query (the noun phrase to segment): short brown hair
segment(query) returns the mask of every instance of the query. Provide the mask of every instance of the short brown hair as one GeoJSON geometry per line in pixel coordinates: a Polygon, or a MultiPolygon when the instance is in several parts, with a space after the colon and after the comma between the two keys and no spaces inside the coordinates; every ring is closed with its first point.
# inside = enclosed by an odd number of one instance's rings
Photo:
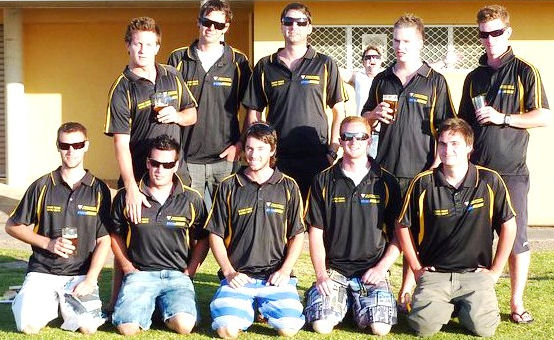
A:
{"type": "Polygon", "coordinates": [[[125,34],[125,43],[129,44],[132,42],[133,34],[136,32],[143,31],[152,32],[156,34],[157,38],[157,44],[160,45],[161,43],[161,31],[160,27],[156,24],[155,20],[149,17],[139,17],[137,18],[133,18],[127,26],[125,34]]]}
{"type": "Polygon", "coordinates": [[[363,60],[363,58],[366,54],[368,51],[372,50],[376,51],[379,56],[381,56],[381,49],[378,47],[374,45],[368,45],[363,51],[361,56],[363,60]]]}
{"type": "MultiPolygon", "coordinates": [[[[262,122],[258,122],[253,124],[248,128],[244,134],[242,142],[243,150],[245,152],[246,145],[246,141],[248,137],[252,137],[257,139],[265,143],[270,145],[271,151],[275,151],[277,146],[277,134],[274,128],[268,124],[262,122]]],[[[276,155],[274,154],[270,159],[270,167],[275,167],[276,161],[276,155]]]]}
{"type": "Polygon", "coordinates": [[[459,133],[463,136],[465,141],[467,145],[473,145],[474,139],[474,133],[470,125],[464,120],[460,118],[449,118],[443,122],[440,126],[439,131],[439,137],[447,132],[454,133],[459,133]]]}
{"type": "Polygon", "coordinates": [[[66,133],[81,132],[84,136],[86,140],[87,138],[87,130],[85,126],[78,122],[68,122],[64,123],[58,128],[57,133],[57,138],[59,142],[59,138],[62,133],[66,133]]]}
{"type": "Polygon", "coordinates": [[[423,20],[419,17],[411,13],[406,13],[397,20],[394,25],[394,29],[401,28],[414,27],[420,35],[423,40],[425,38],[424,29],[424,25],[423,20]]]}
{"type": "Polygon", "coordinates": [[[372,130],[371,126],[366,118],[359,116],[349,116],[345,118],[344,118],[340,124],[340,128],[339,129],[340,133],[343,133],[342,129],[344,125],[351,123],[360,123],[364,125],[368,134],[371,134],[372,130]]]}
{"type": "Polygon", "coordinates": [[[477,14],[477,23],[479,24],[487,22],[496,19],[500,19],[505,25],[509,26],[510,17],[508,12],[506,8],[500,5],[490,5],[481,8],[477,14]]]}
{"type": "Polygon", "coordinates": [[[287,4],[281,13],[280,21],[281,19],[281,22],[286,15],[286,13],[290,10],[295,10],[299,11],[304,14],[308,18],[308,22],[311,24],[312,22],[311,13],[308,7],[302,3],[294,2],[295,3],[291,3],[287,4]]]}
{"type": "Polygon", "coordinates": [[[222,11],[225,15],[225,21],[228,23],[232,21],[233,15],[230,6],[228,2],[223,0],[208,0],[201,6],[199,14],[199,19],[204,17],[213,11],[222,11]]]}

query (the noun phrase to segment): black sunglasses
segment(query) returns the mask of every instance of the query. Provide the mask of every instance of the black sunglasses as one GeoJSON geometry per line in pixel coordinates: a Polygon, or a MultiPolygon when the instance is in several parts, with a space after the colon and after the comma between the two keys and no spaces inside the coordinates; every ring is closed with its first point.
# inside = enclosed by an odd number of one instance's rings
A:
{"type": "Polygon", "coordinates": [[[59,142],[58,140],[58,148],[62,150],[69,150],[70,146],[71,147],[75,150],[81,149],[84,148],[86,141],[79,142],[75,143],[69,143],[59,142]]]}
{"type": "Polygon", "coordinates": [[[201,17],[203,18],[199,18],[199,23],[200,21],[201,25],[207,28],[211,27],[213,25],[215,29],[219,30],[223,30],[226,26],[226,23],[222,23],[208,19],[209,18],[201,17]]]}
{"type": "Polygon", "coordinates": [[[341,140],[347,142],[347,141],[351,141],[355,139],[359,141],[364,141],[369,139],[370,138],[369,134],[362,132],[353,133],[349,132],[345,132],[340,135],[341,140]]]}
{"type": "Polygon", "coordinates": [[[362,59],[365,61],[365,60],[369,60],[373,59],[380,60],[381,58],[381,56],[379,55],[364,55],[362,59]]]}
{"type": "Polygon", "coordinates": [[[293,26],[294,22],[295,23],[298,25],[296,26],[307,26],[309,22],[309,20],[307,17],[299,18],[288,17],[284,17],[281,21],[284,26],[293,26]]]}
{"type": "Polygon", "coordinates": [[[171,169],[176,165],[177,161],[167,162],[160,162],[156,160],[149,158],[148,157],[148,161],[151,166],[155,168],[157,168],[161,166],[166,169],[171,169]]]}
{"type": "Polygon", "coordinates": [[[502,35],[508,27],[504,27],[504,28],[496,30],[491,31],[489,32],[479,31],[479,38],[483,39],[487,39],[489,35],[493,37],[497,37],[502,35]]]}

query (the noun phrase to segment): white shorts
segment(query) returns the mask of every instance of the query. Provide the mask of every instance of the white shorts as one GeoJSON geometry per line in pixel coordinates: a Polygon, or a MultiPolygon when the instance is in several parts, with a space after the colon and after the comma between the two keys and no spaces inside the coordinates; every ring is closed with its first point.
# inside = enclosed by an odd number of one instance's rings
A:
{"type": "Polygon", "coordinates": [[[65,330],[75,331],[81,327],[95,330],[105,322],[101,315],[101,302],[98,296],[98,286],[94,293],[77,300],[71,297],[66,301],[64,294],[71,294],[75,286],[85,280],[85,275],[75,276],[64,276],[33,272],[29,272],[26,276],[21,289],[12,303],[12,309],[18,331],[21,331],[29,326],[36,329],[41,329],[52,320],[58,317],[58,306],[65,322],[60,327],[65,330]]]}

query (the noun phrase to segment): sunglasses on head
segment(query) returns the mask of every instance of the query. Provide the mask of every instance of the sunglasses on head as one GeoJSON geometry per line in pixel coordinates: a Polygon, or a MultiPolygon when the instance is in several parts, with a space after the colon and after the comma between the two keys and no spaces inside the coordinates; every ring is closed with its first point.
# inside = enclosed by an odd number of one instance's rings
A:
{"type": "Polygon", "coordinates": [[[489,35],[493,37],[497,37],[502,35],[508,27],[504,27],[504,28],[496,30],[491,31],[489,32],[479,31],[479,38],[484,39],[488,38],[489,35]]]}
{"type": "Polygon", "coordinates": [[[150,165],[154,168],[157,168],[161,166],[166,169],[171,169],[176,165],[177,161],[165,162],[160,162],[156,160],[149,158],[148,157],[148,161],[150,165]]]}
{"type": "Polygon", "coordinates": [[[379,55],[364,55],[362,59],[364,60],[364,61],[373,59],[380,60],[381,58],[381,56],[379,55]]]}
{"type": "Polygon", "coordinates": [[[211,27],[213,25],[215,29],[219,30],[223,30],[226,26],[226,23],[222,23],[208,19],[209,18],[202,17],[204,18],[199,18],[199,23],[200,21],[201,25],[207,28],[211,27]]]}
{"type": "Polygon", "coordinates": [[[75,143],[66,143],[58,141],[58,148],[61,150],[69,150],[70,146],[71,147],[75,150],[81,149],[84,148],[86,141],[79,142],[75,143]]]}
{"type": "Polygon", "coordinates": [[[284,17],[281,21],[284,26],[293,26],[294,23],[298,24],[296,25],[299,26],[307,26],[309,22],[308,18],[307,17],[299,18],[288,17],[284,17]]]}
{"type": "Polygon", "coordinates": [[[363,132],[351,133],[353,132],[345,132],[340,135],[341,140],[347,142],[347,141],[351,141],[355,139],[359,141],[364,141],[369,139],[370,137],[367,133],[363,132]]]}

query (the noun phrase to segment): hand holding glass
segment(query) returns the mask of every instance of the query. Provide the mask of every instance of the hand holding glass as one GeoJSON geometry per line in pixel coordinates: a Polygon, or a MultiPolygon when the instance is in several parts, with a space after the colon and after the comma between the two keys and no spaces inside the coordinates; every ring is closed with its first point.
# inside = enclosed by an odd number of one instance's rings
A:
{"type": "Polygon", "coordinates": [[[389,106],[393,111],[391,114],[392,116],[391,122],[396,120],[397,108],[398,99],[398,95],[386,94],[384,94],[383,97],[383,102],[387,103],[389,106]]]}
{"type": "Polygon", "coordinates": [[[62,228],[62,238],[69,240],[75,248],[75,250],[73,250],[73,254],[67,254],[70,255],[70,256],[76,254],[77,250],[78,242],[78,236],[77,227],[66,226],[62,228]]]}

